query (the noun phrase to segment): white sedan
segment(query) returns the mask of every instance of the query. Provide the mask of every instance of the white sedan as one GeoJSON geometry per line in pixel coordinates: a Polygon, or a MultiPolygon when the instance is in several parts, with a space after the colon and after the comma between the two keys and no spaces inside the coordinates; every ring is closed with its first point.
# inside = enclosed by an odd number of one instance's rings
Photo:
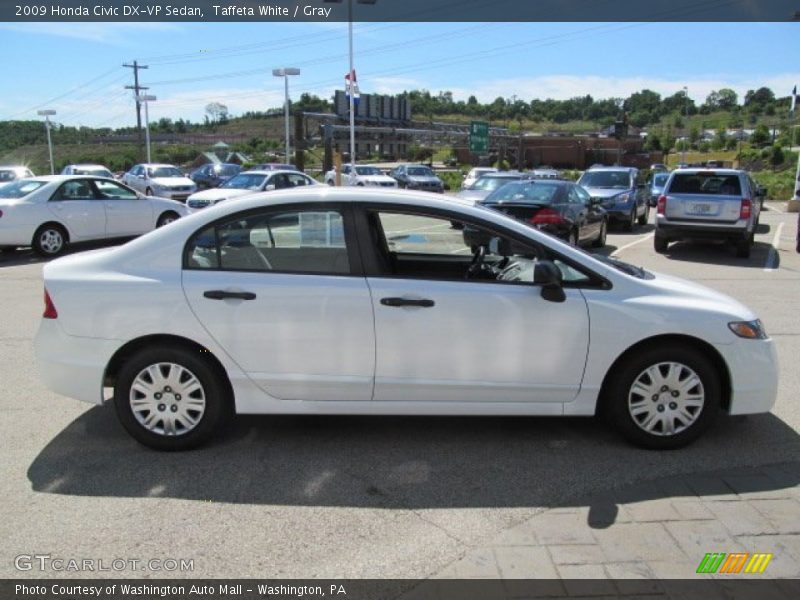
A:
{"type": "Polygon", "coordinates": [[[583,252],[514,219],[486,208],[456,204],[425,193],[318,187],[259,194],[213,206],[119,247],[61,258],[44,266],[45,310],[34,345],[42,379],[57,393],[100,405],[112,387],[116,412],[127,431],[142,444],[159,449],[189,449],[209,439],[227,412],[259,413],[398,415],[592,415],[603,411],[629,441],[650,448],[674,448],[692,441],[711,425],[720,410],[733,414],[768,412],[777,394],[777,351],[754,312],[736,301],[700,285],[583,252]]]}
{"type": "Polygon", "coordinates": [[[132,188],[148,196],[157,196],[184,202],[192,194],[197,191],[197,185],[176,166],[167,164],[146,163],[136,165],[122,176],[122,181],[132,188]]]}
{"type": "Polygon", "coordinates": [[[190,213],[229,199],[249,195],[263,191],[268,191],[312,185],[319,185],[314,179],[303,173],[292,170],[274,170],[272,171],[249,171],[237,174],[218,187],[197,192],[189,196],[186,203],[190,213]]]}
{"type": "MultiPolygon", "coordinates": [[[[392,177],[385,174],[377,166],[363,165],[356,165],[354,168],[349,164],[342,165],[341,186],[363,186],[398,187],[397,181],[392,177]]],[[[336,170],[332,169],[326,173],[324,180],[328,185],[333,186],[336,184],[336,170]]]]}
{"type": "Polygon", "coordinates": [[[31,246],[40,255],[50,257],[60,254],[71,243],[112,238],[136,236],[167,224],[187,214],[185,206],[172,200],[146,197],[116,181],[102,177],[57,175],[21,179],[0,187],[0,249],[11,249],[21,246],[31,246]]]}

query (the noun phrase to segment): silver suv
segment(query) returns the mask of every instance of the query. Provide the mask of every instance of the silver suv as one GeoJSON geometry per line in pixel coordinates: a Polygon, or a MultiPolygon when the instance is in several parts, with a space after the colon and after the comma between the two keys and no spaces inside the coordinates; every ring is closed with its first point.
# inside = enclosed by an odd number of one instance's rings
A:
{"type": "Polygon", "coordinates": [[[735,243],[737,256],[743,258],[749,257],[759,219],[762,202],[763,191],[745,171],[730,169],[692,169],[677,169],[671,174],[657,203],[656,226],[654,241],[655,251],[661,253],[667,252],[669,242],[687,239],[717,239],[735,243]]]}

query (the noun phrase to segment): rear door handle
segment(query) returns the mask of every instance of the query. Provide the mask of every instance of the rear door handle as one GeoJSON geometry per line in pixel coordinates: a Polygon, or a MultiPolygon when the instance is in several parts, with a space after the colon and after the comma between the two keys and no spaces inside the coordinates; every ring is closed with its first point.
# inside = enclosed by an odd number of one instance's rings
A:
{"type": "Polygon", "coordinates": [[[387,297],[380,300],[381,305],[393,307],[411,306],[420,307],[432,307],[436,304],[433,300],[427,299],[414,299],[398,297],[387,297]]]}
{"type": "Polygon", "coordinates": [[[203,293],[204,297],[215,300],[231,299],[252,300],[256,299],[256,294],[251,292],[235,292],[220,290],[210,290],[203,293]]]}

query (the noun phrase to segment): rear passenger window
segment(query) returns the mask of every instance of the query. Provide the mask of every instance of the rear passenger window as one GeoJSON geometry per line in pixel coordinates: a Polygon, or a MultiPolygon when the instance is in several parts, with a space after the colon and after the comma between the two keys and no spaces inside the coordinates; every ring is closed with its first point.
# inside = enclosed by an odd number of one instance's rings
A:
{"type": "Polygon", "coordinates": [[[345,241],[342,215],[338,211],[326,210],[303,210],[299,211],[272,212],[234,218],[198,232],[189,242],[186,249],[185,264],[188,269],[210,269],[240,271],[274,271],[295,273],[350,274],[350,267],[345,241]]]}

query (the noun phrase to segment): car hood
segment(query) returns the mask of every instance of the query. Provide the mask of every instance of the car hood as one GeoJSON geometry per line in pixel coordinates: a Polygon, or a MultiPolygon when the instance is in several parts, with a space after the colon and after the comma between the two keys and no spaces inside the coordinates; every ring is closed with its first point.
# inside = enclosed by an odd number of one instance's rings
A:
{"type": "Polygon", "coordinates": [[[438,183],[442,180],[435,176],[415,176],[411,175],[413,176],[408,176],[408,180],[413,182],[420,183],[438,183]]]}
{"type": "Polygon", "coordinates": [[[159,177],[157,178],[152,178],[151,180],[154,184],[158,185],[171,187],[174,186],[193,186],[196,184],[192,180],[187,177],[159,177]]]}
{"type": "Polygon", "coordinates": [[[461,199],[476,202],[480,201],[487,197],[491,192],[484,190],[462,190],[455,196],[461,199]]]}
{"type": "Polygon", "coordinates": [[[682,305],[693,308],[705,310],[710,313],[723,314],[727,315],[733,320],[742,320],[747,321],[757,319],[756,314],[749,308],[740,302],[727,295],[697,283],[677,277],[661,273],[653,273],[655,278],[641,281],[648,287],[654,290],[654,301],[670,306],[677,306],[682,305]]]}
{"type": "Polygon", "coordinates": [[[218,201],[240,196],[256,193],[259,191],[257,190],[230,188],[213,188],[191,194],[187,200],[218,201]]]}
{"type": "Polygon", "coordinates": [[[630,189],[626,188],[601,188],[589,187],[583,186],[586,191],[593,197],[598,198],[610,198],[621,194],[630,192],[630,189]]]}

